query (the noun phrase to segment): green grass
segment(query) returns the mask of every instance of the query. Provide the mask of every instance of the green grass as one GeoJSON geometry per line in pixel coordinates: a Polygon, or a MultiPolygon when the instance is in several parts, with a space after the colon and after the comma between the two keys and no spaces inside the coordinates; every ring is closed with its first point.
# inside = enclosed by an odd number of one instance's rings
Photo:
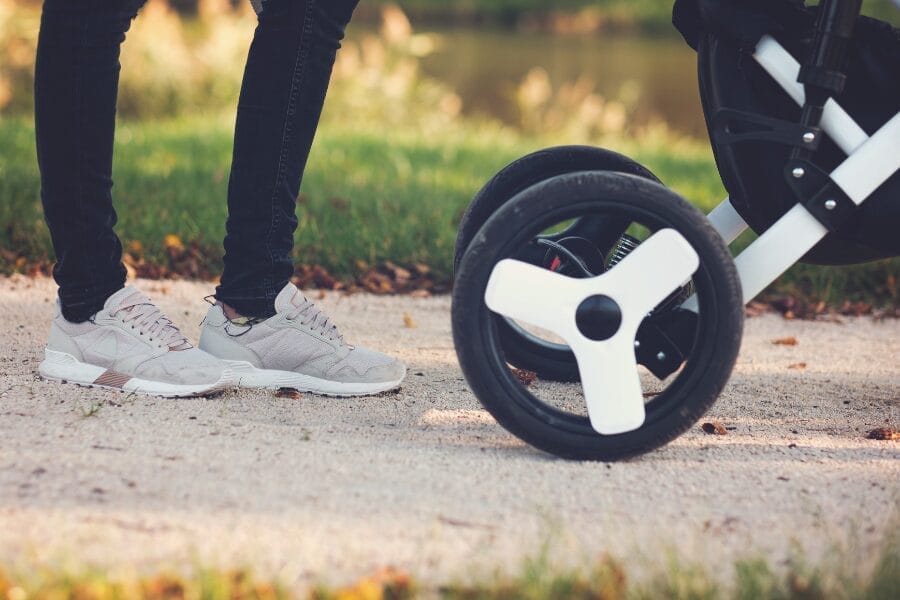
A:
{"type": "MultiPolygon", "coordinates": [[[[455,133],[426,136],[417,133],[349,130],[326,126],[320,131],[307,172],[298,206],[297,259],[303,262],[321,264],[339,276],[352,276],[355,260],[429,263],[441,277],[449,277],[457,223],[473,195],[494,173],[515,158],[546,145],[543,140],[528,140],[498,129],[478,130],[468,126],[455,133]]],[[[114,198],[119,214],[118,231],[125,244],[139,239],[151,259],[164,259],[163,239],[168,233],[216,249],[224,236],[225,202],[231,147],[231,122],[226,119],[122,124],[117,133],[114,198]]],[[[51,257],[49,238],[41,219],[38,176],[34,155],[32,127],[26,121],[0,120],[0,145],[5,149],[0,160],[0,217],[4,246],[18,249],[29,261],[51,257]]],[[[684,193],[698,198],[707,208],[722,192],[706,155],[698,151],[677,158],[658,150],[638,151],[638,158],[647,162],[684,193]]]]}
{"type": "MultiPolygon", "coordinates": [[[[558,140],[529,138],[492,126],[461,125],[450,132],[421,133],[411,130],[350,129],[330,122],[320,130],[298,204],[300,223],[296,237],[296,261],[323,266],[340,278],[358,276],[357,260],[375,264],[388,260],[402,264],[427,263],[440,281],[450,278],[457,223],[473,195],[497,170],[514,159],[558,140]]],[[[123,122],[117,133],[114,198],[119,217],[118,231],[125,245],[139,241],[148,260],[165,264],[167,257],[163,242],[166,235],[176,235],[186,243],[197,243],[206,272],[219,272],[226,211],[225,199],[231,150],[232,120],[208,117],[156,122],[123,122]]],[[[33,128],[28,120],[0,119],[0,258],[0,273],[26,269],[29,264],[52,261],[52,250],[40,208],[38,172],[34,155],[33,128]]],[[[640,144],[624,142],[610,144],[650,167],[666,183],[707,211],[724,195],[708,146],[699,142],[678,142],[665,135],[646,135],[640,144]]],[[[798,290],[826,300],[867,299],[883,304],[897,304],[896,278],[900,268],[897,260],[844,269],[794,268],[779,284],[781,290],[798,290]]]]}
{"type": "Polygon", "coordinates": [[[222,571],[201,568],[188,572],[170,572],[152,575],[121,572],[111,575],[101,571],[50,566],[27,569],[0,569],[0,598],[11,600],[247,600],[400,600],[423,598],[450,600],[639,600],[662,598],[673,600],[851,600],[886,600],[895,598],[900,582],[900,552],[896,536],[888,536],[873,566],[861,566],[857,557],[830,558],[815,566],[793,558],[786,566],[775,568],[763,558],[737,561],[728,574],[714,573],[702,565],[684,563],[673,557],[637,580],[620,562],[605,556],[585,568],[557,567],[545,555],[526,561],[515,573],[480,576],[438,587],[419,584],[408,573],[392,568],[384,569],[341,589],[322,585],[305,594],[280,582],[257,578],[244,571],[222,571]]]}

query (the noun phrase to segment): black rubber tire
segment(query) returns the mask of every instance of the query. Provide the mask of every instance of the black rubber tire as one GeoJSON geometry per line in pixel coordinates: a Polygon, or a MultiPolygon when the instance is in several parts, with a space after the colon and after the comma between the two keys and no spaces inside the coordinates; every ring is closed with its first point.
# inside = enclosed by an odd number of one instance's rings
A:
{"type": "Polygon", "coordinates": [[[461,259],[469,244],[483,224],[502,206],[517,194],[534,185],[560,175],[588,171],[615,171],[639,176],[659,183],[659,179],[645,167],[626,156],[606,149],[591,146],[572,145],[553,147],[540,150],[514,161],[497,173],[476,195],[461,218],[456,240],[454,256],[454,274],[458,270],[461,259]]]}
{"type": "Polygon", "coordinates": [[[504,428],[533,446],[568,459],[613,461],[640,455],[670,442],[691,427],[714,403],[731,374],[740,347],[744,315],[740,281],[729,250],[702,213],[672,191],[646,179],[619,173],[589,172],[556,177],[525,190],[495,212],[472,241],[460,265],[453,296],[452,318],[454,340],[461,368],[474,394],[504,428]],[[485,306],[484,295],[489,277],[498,261],[510,256],[543,226],[590,212],[624,213],[641,217],[640,222],[677,229],[699,254],[701,264],[693,279],[700,307],[695,346],[681,372],[670,385],[647,405],[647,418],[641,429],[606,437],[593,430],[586,416],[562,412],[539,401],[511,374],[498,333],[498,318],[485,306]]]}
{"type": "MultiPolygon", "coordinates": [[[[606,149],[588,146],[573,145],[547,148],[523,157],[504,168],[487,183],[476,196],[462,217],[456,241],[454,260],[454,274],[458,271],[462,257],[472,239],[483,225],[497,210],[522,191],[539,183],[560,175],[590,171],[613,171],[631,174],[659,183],[655,175],[643,166],[626,156],[606,149]]],[[[552,381],[571,382],[580,380],[574,357],[569,351],[544,345],[526,337],[501,319],[501,334],[507,354],[507,360],[516,367],[535,372],[539,378],[552,381]]]]}

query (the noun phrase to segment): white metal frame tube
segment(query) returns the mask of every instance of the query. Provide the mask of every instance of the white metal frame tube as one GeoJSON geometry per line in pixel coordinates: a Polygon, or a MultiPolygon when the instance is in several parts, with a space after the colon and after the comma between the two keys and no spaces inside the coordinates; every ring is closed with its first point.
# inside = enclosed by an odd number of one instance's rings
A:
{"type": "MultiPolygon", "coordinates": [[[[771,36],[764,36],[757,45],[754,55],[755,59],[780,86],[802,107],[805,103],[805,88],[798,80],[800,69],[800,63],[771,36]]],[[[845,154],[851,154],[868,139],[868,135],[833,98],[826,102],[820,125],[845,154]]]]}
{"type": "Polygon", "coordinates": [[[739,214],[731,203],[730,198],[727,198],[714,209],[706,217],[728,245],[736,240],[742,233],[748,229],[748,225],[739,214]]]}
{"type": "Polygon", "coordinates": [[[863,144],[845,161],[831,173],[831,178],[857,205],[861,204],[871,195],[900,168],[900,111],[863,144]]]}
{"type": "MultiPolygon", "coordinates": [[[[900,112],[870,138],[865,132],[834,99],[828,99],[821,123],[822,128],[849,157],[831,173],[832,180],[858,205],[865,201],[871,194],[900,168],[900,112]]],[[[827,235],[828,231],[803,205],[798,203],[735,259],[742,285],[745,304],[751,300],[806,254],[827,235]]],[[[805,90],[797,80],[800,65],[773,37],[765,36],[758,45],[754,57],[760,64],[799,105],[805,103],[805,90]]],[[[722,204],[708,215],[714,226],[729,243],[740,234],[737,211],[722,204]]],[[[697,310],[696,296],[684,303],[685,308],[697,310]]]]}
{"type": "MultiPolygon", "coordinates": [[[[828,231],[803,205],[797,204],[743,252],[735,260],[741,280],[745,304],[750,301],[785,271],[798,261],[827,235],[828,231]]],[[[831,173],[831,178],[857,205],[861,204],[882,184],[900,168],[900,113],[898,113],[831,173]]]]}

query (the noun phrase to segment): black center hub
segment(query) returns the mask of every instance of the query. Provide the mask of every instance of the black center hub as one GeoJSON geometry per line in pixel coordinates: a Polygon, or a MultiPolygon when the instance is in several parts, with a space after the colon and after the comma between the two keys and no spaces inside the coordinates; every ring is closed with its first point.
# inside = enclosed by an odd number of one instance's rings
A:
{"type": "Polygon", "coordinates": [[[621,326],[622,314],[619,305],[610,297],[603,295],[595,295],[587,298],[578,307],[576,313],[576,323],[580,332],[589,339],[596,341],[604,341],[614,336],[621,326]]]}

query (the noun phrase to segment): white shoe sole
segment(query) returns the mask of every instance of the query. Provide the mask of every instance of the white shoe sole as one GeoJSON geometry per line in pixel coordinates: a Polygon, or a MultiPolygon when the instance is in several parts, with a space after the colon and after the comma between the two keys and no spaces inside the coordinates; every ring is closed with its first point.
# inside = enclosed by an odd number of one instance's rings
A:
{"type": "Polygon", "coordinates": [[[235,386],[235,379],[231,370],[226,368],[218,381],[210,384],[174,384],[131,377],[123,374],[114,373],[102,367],[81,362],[70,354],[46,349],[45,359],[39,366],[39,374],[45,379],[54,381],[67,382],[89,387],[103,388],[170,398],[182,398],[204,396],[224,391],[235,386]]]}
{"type": "Polygon", "coordinates": [[[285,388],[332,397],[353,397],[373,395],[393,390],[399,388],[404,378],[387,382],[338,382],[287,371],[259,369],[244,361],[234,361],[224,360],[234,374],[238,387],[275,390],[285,388]]]}

